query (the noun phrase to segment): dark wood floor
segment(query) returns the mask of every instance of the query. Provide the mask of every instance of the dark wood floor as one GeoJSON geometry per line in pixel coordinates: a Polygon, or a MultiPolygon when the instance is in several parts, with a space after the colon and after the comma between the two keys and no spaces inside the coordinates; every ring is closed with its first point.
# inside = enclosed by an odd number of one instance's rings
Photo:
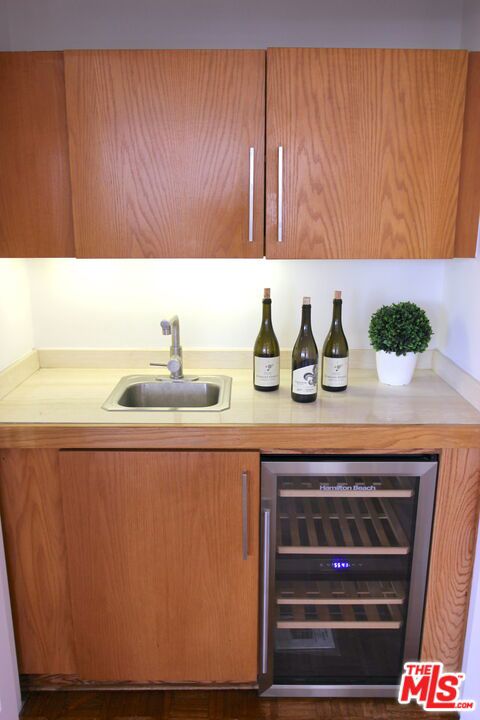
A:
{"type": "MultiPolygon", "coordinates": [[[[365,718],[375,720],[446,720],[446,715],[426,713],[413,704],[404,707],[393,701],[373,700],[283,699],[260,699],[255,692],[243,690],[233,691],[193,691],[118,691],[114,692],[72,691],[57,691],[32,693],[28,696],[22,715],[23,720],[360,720],[365,718]]],[[[448,714],[448,718],[454,718],[454,714],[448,714]]]]}

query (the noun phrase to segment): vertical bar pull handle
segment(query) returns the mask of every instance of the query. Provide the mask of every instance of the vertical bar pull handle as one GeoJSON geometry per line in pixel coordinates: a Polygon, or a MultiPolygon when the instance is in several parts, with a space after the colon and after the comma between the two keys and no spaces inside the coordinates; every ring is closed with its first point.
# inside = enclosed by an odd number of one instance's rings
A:
{"type": "Polygon", "coordinates": [[[242,554],[243,560],[248,560],[248,472],[243,470],[242,475],[242,554]]]}
{"type": "Polygon", "coordinates": [[[254,221],[254,153],[255,155],[254,147],[250,147],[249,154],[249,207],[248,230],[248,241],[253,243],[254,221]]]}
{"type": "Polygon", "coordinates": [[[283,146],[279,146],[278,149],[278,213],[277,239],[279,243],[283,241],[283,146]]]}
{"type": "Polygon", "coordinates": [[[266,675],[268,668],[268,639],[269,617],[269,593],[270,571],[270,510],[266,509],[263,513],[263,585],[262,608],[262,655],[261,659],[262,673],[266,675]]]}

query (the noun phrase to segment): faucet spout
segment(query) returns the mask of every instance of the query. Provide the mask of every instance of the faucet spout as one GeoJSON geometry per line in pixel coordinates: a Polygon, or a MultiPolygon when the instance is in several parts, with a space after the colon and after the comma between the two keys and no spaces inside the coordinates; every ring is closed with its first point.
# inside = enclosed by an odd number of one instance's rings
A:
{"type": "MultiPolygon", "coordinates": [[[[161,320],[162,335],[171,335],[172,339],[170,350],[170,357],[169,361],[166,365],[170,372],[171,378],[178,380],[183,378],[183,352],[180,343],[180,334],[179,319],[177,315],[175,315],[169,320],[161,320]]],[[[163,366],[166,364],[160,363],[151,363],[151,365],[158,366],[163,366]]]]}
{"type": "MultiPolygon", "coordinates": [[[[172,340],[172,344],[171,349],[176,355],[181,354],[180,337],[180,330],[179,319],[177,315],[175,315],[168,321],[167,321],[170,332],[166,334],[171,334],[172,340]]],[[[165,321],[162,321],[162,329],[163,331],[165,321]]]]}

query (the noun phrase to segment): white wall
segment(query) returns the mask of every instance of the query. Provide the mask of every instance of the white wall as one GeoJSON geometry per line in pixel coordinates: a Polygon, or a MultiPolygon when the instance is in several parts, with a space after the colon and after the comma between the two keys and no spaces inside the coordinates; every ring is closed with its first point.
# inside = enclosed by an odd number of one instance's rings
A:
{"type": "Polygon", "coordinates": [[[0,50],[11,50],[10,43],[9,25],[8,18],[8,8],[6,3],[4,1],[3,6],[0,2],[0,50]]]}
{"type": "MultiPolygon", "coordinates": [[[[480,381],[480,245],[478,245],[476,260],[455,260],[446,264],[444,303],[446,315],[445,332],[439,339],[440,349],[463,369],[480,381]]],[[[462,43],[465,48],[472,50],[480,50],[480,0],[465,0],[464,9],[464,19],[462,33],[462,43]]]]}
{"type": "Polygon", "coordinates": [[[17,663],[12,620],[4,551],[2,532],[0,523],[0,720],[18,720],[21,702],[17,663]]]}
{"type": "Polygon", "coordinates": [[[441,351],[467,372],[480,381],[480,262],[479,247],[476,260],[454,260],[447,264],[445,271],[445,285],[444,296],[445,318],[442,325],[443,331],[439,341],[439,347],[441,351]]]}
{"type": "Polygon", "coordinates": [[[79,48],[130,48],[235,47],[246,48],[279,45],[413,47],[460,47],[462,0],[2,0],[9,13],[11,50],[29,50],[79,48]]]}
{"type": "Polygon", "coordinates": [[[463,10],[461,30],[462,47],[471,50],[480,50],[480,4],[479,0],[463,0],[463,10]]]}
{"type": "MultiPolygon", "coordinates": [[[[477,247],[477,259],[468,261],[458,260],[446,266],[445,302],[448,312],[448,330],[441,349],[460,366],[480,380],[480,241],[477,247]]],[[[479,525],[476,554],[463,666],[466,677],[463,693],[464,698],[475,700],[477,705],[475,717],[480,714],[480,533],[479,525]]],[[[472,50],[480,50],[480,0],[465,0],[463,20],[462,43],[465,48],[472,50]]],[[[462,720],[466,720],[472,717],[474,713],[461,713],[462,720]]]]}
{"type": "Polygon", "coordinates": [[[312,296],[314,329],[318,341],[322,341],[330,323],[331,301],[335,288],[344,290],[345,328],[352,348],[368,347],[368,324],[371,313],[382,304],[410,298],[425,307],[437,330],[442,320],[442,296],[444,265],[443,261],[293,261],[247,260],[57,260],[29,260],[29,264],[36,347],[157,347],[166,343],[159,330],[159,320],[174,313],[180,315],[183,345],[187,347],[251,347],[259,327],[263,286],[272,287],[274,323],[281,347],[291,347],[298,331],[302,295],[312,296]]]}
{"type": "Polygon", "coordinates": [[[34,345],[29,282],[27,267],[27,261],[18,259],[0,259],[0,370],[4,368],[32,349],[34,345]]]}

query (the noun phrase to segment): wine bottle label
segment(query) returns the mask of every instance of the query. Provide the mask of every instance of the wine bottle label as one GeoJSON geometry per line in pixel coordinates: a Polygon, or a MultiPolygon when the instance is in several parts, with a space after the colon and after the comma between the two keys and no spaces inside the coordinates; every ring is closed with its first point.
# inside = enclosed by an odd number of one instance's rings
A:
{"type": "Polygon", "coordinates": [[[348,358],[332,358],[324,356],[323,359],[323,366],[322,385],[330,387],[345,387],[348,383],[348,358]]]}
{"type": "Polygon", "coordinates": [[[280,377],[280,358],[278,357],[267,358],[259,357],[255,357],[255,377],[254,384],[260,387],[274,387],[279,385],[280,377]]]}
{"type": "Polygon", "coordinates": [[[293,370],[292,375],[292,392],[301,395],[309,395],[317,393],[318,366],[315,364],[293,370]]]}

